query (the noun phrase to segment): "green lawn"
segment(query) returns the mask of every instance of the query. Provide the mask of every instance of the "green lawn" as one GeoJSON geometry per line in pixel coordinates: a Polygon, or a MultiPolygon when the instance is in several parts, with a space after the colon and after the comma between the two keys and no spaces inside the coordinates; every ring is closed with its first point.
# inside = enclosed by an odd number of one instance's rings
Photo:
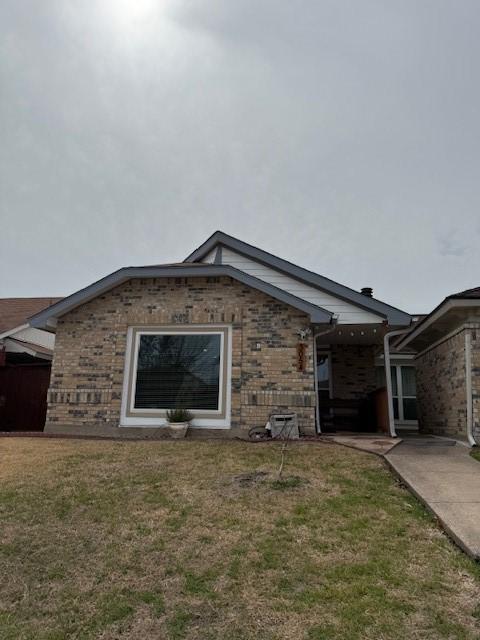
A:
{"type": "Polygon", "coordinates": [[[213,441],[113,442],[7,438],[0,441],[0,639],[5,640],[117,639],[286,640],[472,639],[480,637],[480,570],[448,541],[422,507],[396,482],[377,457],[331,444],[291,444],[283,483],[275,480],[280,445],[213,441]],[[267,472],[254,483],[236,476],[255,471],[267,472]]]}
{"type": "Polygon", "coordinates": [[[475,447],[470,451],[470,455],[475,459],[479,461],[480,461],[480,447],[475,447]]]}

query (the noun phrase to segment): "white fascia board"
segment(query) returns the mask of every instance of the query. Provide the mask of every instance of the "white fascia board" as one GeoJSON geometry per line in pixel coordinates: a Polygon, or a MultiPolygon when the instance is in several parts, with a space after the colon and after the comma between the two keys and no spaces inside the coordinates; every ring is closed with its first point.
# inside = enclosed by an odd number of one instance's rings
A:
{"type": "Polygon", "coordinates": [[[25,329],[29,328],[30,324],[24,324],[10,329],[0,334],[0,340],[1,340],[10,336],[12,336],[16,333],[25,329]]]}
{"type": "Polygon", "coordinates": [[[4,341],[6,352],[13,353],[27,353],[28,355],[35,356],[36,352],[30,348],[19,344],[14,340],[8,338],[4,341]]]}
{"type": "Polygon", "coordinates": [[[429,327],[451,310],[457,308],[471,308],[480,307],[480,299],[449,299],[438,307],[431,315],[426,318],[396,345],[396,350],[402,350],[429,327]]]}
{"type": "Polygon", "coordinates": [[[53,351],[55,342],[55,336],[50,332],[30,326],[27,326],[12,333],[9,337],[23,343],[27,343],[49,349],[53,351]]]}
{"type": "Polygon", "coordinates": [[[12,338],[6,338],[4,344],[5,344],[6,352],[11,353],[24,353],[41,359],[50,361],[52,358],[52,354],[48,354],[44,352],[37,352],[34,348],[25,345],[19,342],[12,338]]]}

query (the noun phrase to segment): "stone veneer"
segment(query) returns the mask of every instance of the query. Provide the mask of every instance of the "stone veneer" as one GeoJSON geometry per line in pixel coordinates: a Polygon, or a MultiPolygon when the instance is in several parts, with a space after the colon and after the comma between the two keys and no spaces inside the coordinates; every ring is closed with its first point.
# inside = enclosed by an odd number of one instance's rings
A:
{"type": "MultiPolygon", "coordinates": [[[[127,330],[132,325],[154,325],[229,324],[232,329],[232,356],[231,435],[264,423],[272,411],[292,411],[298,414],[300,427],[305,432],[314,432],[315,399],[313,365],[313,340],[309,338],[306,345],[306,367],[304,371],[297,371],[298,330],[309,326],[309,318],[306,314],[227,277],[217,278],[191,278],[133,279],[86,303],[59,319],[48,400],[46,431],[111,435],[138,435],[138,428],[119,428],[127,330]]],[[[142,434],[148,435],[156,430],[142,429],[142,434]]]]}
{"type": "Polygon", "coordinates": [[[422,354],[416,360],[417,394],[419,428],[421,432],[457,438],[467,440],[467,430],[466,374],[465,365],[465,329],[460,328],[458,332],[422,354]]]}

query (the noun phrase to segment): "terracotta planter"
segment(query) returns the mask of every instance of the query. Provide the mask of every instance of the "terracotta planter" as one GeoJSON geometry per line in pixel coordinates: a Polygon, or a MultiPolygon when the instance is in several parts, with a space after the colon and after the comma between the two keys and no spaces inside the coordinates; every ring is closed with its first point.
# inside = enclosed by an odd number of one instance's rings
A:
{"type": "Polygon", "coordinates": [[[179,422],[175,423],[167,423],[170,430],[171,437],[175,439],[180,439],[185,437],[189,426],[189,422],[179,422]]]}

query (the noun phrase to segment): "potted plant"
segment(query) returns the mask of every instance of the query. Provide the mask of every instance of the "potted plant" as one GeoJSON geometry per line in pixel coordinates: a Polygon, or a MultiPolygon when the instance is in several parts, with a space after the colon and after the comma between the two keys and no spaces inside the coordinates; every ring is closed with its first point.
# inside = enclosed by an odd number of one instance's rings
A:
{"type": "Polygon", "coordinates": [[[190,423],[193,418],[192,412],[182,408],[167,410],[167,423],[173,438],[177,438],[179,439],[185,437],[190,423]]]}

